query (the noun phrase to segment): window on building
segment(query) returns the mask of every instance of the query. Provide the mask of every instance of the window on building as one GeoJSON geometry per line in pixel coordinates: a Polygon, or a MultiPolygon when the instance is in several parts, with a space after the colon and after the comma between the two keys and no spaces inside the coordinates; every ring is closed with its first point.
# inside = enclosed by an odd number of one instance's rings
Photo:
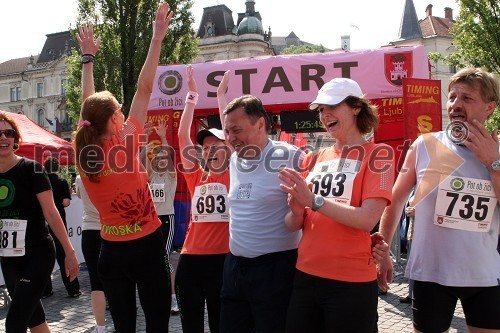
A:
{"type": "Polygon", "coordinates": [[[45,116],[44,109],[39,109],[37,113],[37,122],[40,126],[44,127],[45,125],[45,116]]]}
{"type": "Polygon", "coordinates": [[[452,73],[456,73],[457,71],[457,69],[455,65],[450,65],[449,68],[449,72],[452,73]]]}
{"type": "Polygon", "coordinates": [[[66,79],[62,79],[61,82],[61,95],[65,95],[66,93],[66,89],[67,81],[66,79]]]}
{"type": "Polygon", "coordinates": [[[37,83],[37,96],[38,98],[43,97],[43,86],[44,86],[42,82],[38,82],[40,83],[37,83]]]}
{"type": "Polygon", "coordinates": [[[21,87],[12,87],[14,88],[10,88],[10,100],[11,102],[20,101],[21,99],[21,87]]]}

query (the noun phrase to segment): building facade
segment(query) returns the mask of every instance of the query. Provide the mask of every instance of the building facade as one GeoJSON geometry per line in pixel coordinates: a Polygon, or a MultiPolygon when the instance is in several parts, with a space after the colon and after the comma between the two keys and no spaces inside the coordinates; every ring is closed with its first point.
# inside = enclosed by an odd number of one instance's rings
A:
{"type": "MultiPolygon", "coordinates": [[[[444,8],[444,17],[433,16],[433,5],[429,4],[425,10],[425,18],[419,20],[412,0],[406,0],[399,33],[399,39],[391,42],[391,44],[398,45],[416,44],[425,46],[426,53],[437,52],[446,57],[450,54],[455,53],[456,49],[453,43],[453,38],[450,33],[450,28],[454,25],[453,10],[448,7],[444,8]]],[[[443,129],[449,124],[446,109],[447,92],[449,78],[456,72],[456,68],[447,65],[441,62],[430,62],[430,79],[441,80],[441,90],[443,129]]]]}
{"type": "Polygon", "coordinates": [[[69,32],[62,32],[47,35],[47,39],[40,55],[10,60],[0,64],[0,110],[23,114],[48,131],[67,139],[71,137],[72,121],[67,112],[65,92],[66,80],[66,58],[72,47],[77,47],[69,32]]]}
{"type": "Polygon", "coordinates": [[[264,30],[260,13],[255,10],[255,0],[245,0],[246,9],[244,13],[238,13],[235,25],[232,12],[226,5],[220,5],[204,8],[203,15],[196,35],[199,39],[199,45],[200,54],[193,62],[202,62],[218,60],[226,60],[245,57],[251,57],[271,55],[276,55],[280,54],[282,50],[293,45],[312,45],[301,40],[293,31],[286,37],[272,36],[271,27],[266,30],[264,30]]]}
{"type": "Polygon", "coordinates": [[[275,54],[270,42],[270,32],[265,32],[262,25],[260,13],[255,10],[255,1],[251,0],[246,0],[246,13],[239,13],[236,25],[234,22],[231,10],[224,5],[220,5],[204,8],[203,15],[198,29],[197,36],[199,40],[198,46],[200,51],[199,55],[193,62],[203,62],[217,60],[226,60],[244,57],[251,57],[275,54]]]}

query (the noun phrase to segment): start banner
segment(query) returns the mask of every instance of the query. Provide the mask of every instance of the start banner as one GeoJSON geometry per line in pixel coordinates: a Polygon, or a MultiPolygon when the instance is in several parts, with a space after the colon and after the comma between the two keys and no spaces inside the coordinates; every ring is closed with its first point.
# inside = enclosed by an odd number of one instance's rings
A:
{"type": "MultiPolygon", "coordinates": [[[[230,79],[228,91],[226,95],[228,101],[245,94],[251,94],[260,98],[264,105],[279,105],[311,102],[324,83],[334,78],[343,77],[357,81],[368,99],[374,99],[392,97],[402,97],[402,82],[404,78],[429,78],[428,61],[424,46],[387,47],[376,49],[345,52],[339,51],[324,53],[254,57],[192,64],[200,98],[196,109],[217,109],[216,89],[225,71],[230,70],[230,79]]],[[[184,108],[185,98],[188,88],[186,73],[186,65],[160,65],[157,70],[152,96],[147,110],[165,109],[180,110],[184,108]]]]}

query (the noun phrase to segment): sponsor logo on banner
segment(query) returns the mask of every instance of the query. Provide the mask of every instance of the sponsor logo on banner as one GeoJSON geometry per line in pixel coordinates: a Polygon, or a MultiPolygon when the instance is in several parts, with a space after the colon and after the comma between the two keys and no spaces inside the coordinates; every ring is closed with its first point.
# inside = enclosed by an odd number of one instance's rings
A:
{"type": "Polygon", "coordinates": [[[413,76],[412,70],[413,66],[412,61],[412,52],[403,52],[399,53],[385,53],[384,57],[385,75],[387,80],[392,84],[396,86],[402,86],[402,82],[403,78],[410,78],[413,76]]]}
{"type": "Polygon", "coordinates": [[[419,135],[432,132],[440,131],[442,127],[441,92],[441,82],[437,80],[410,78],[403,78],[403,99],[405,139],[409,139],[413,142],[419,135]]]}
{"type": "Polygon", "coordinates": [[[177,93],[181,90],[182,86],[182,75],[178,71],[174,70],[167,70],[159,76],[158,81],[158,87],[164,94],[169,95],[173,95],[177,93]]]}

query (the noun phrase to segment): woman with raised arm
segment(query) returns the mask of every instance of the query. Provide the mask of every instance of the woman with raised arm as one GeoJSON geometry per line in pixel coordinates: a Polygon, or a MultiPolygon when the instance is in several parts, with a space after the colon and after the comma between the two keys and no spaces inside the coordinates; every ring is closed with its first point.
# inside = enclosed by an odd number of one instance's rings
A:
{"type": "Polygon", "coordinates": [[[110,92],[95,93],[93,81],[93,58],[99,47],[100,40],[94,41],[92,26],[81,26],[77,38],[83,53],[82,59],[83,65],[82,77],[83,103],[80,117],[81,119],[74,143],[78,167],[85,187],[92,202],[100,214],[102,245],[98,264],[98,268],[110,306],[111,313],[116,330],[121,333],[136,332],[136,287],[138,292],[141,305],[145,315],[147,332],[167,332],[170,312],[170,281],[167,256],[160,228],[161,223],[156,212],[148,185],[147,174],[140,165],[138,152],[141,142],[146,115],[161,48],[161,44],[166,34],[173,13],[167,3],[160,3],[153,26],[153,33],[148,53],[138,79],[137,90],[132,101],[129,117],[125,122],[121,106],[110,92]]]}
{"type": "Polygon", "coordinates": [[[55,263],[55,245],[46,225],[48,224],[59,241],[65,253],[65,271],[60,273],[66,275],[72,282],[79,273],[79,264],[72,246],[67,235],[63,222],[55,205],[49,179],[38,163],[15,154],[21,143],[21,134],[14,120],[5,113],[0,112],[0,221],[2,232],[2,241],[0,245],[0,258],[2,271],[9,294],[12,299],[5,321],[5,333],[25,333],[29,327],[31,333],[45,333],[50,331],[46,321],[44,310],[40,299],[48,282],[55,263]]]}
{"type": "Polygon", "coordinates": [[[187,66],[187,72],[189,89],[184,110],[182,114],[178,132],[179,146],[181,153],[182,169],[191,197],[191,218],[177,268],[175,283],[177,296],[180,310],[183,333],[204,332],[204,305],[206,300],[210,332],[219,332],[220,322],[220,296],[224,259],[229,250],[229,219],[227,203],[227,195],[229,187],[229,180],[228,161],[230,154],[230,150],[225,144],[223,131],[217,129],[201,130],[197,135],[197,141],[202,148],[202,155],[205,165],[204,169],[197,160],[196,148],[191,140],[191,129],[194,110],[198,99],[198,95],[192,66],[187,66]]]}
{"type": "Polygon", "coordinates": [[[174,289],[174,268],[170,261],[170,253],[174,235],[175,219],[174,202],[177,185],[177,174],[175,166],[175,151],[168,143],[166,136],[167,128],[166,121],[159,121],[157,126],[153,127],[151,123],[147,123],[144,130],[148,138],[145,142],[149,142],[149,135],[154,128],[161,142],[161,146],[153,146],[153,142],[146,145],[146,149],[141,150],[140,156],[141,162],[146,168],[148,174],[149,182],[155,208],[162,224],[161,228],[169,261],[169,266],[171,278],[172,291],[172,296],[171,313],[176,315],[179,311],[177,301],[174,289]],[[153,157],[149,160],[150,153],[153,157]]]}

